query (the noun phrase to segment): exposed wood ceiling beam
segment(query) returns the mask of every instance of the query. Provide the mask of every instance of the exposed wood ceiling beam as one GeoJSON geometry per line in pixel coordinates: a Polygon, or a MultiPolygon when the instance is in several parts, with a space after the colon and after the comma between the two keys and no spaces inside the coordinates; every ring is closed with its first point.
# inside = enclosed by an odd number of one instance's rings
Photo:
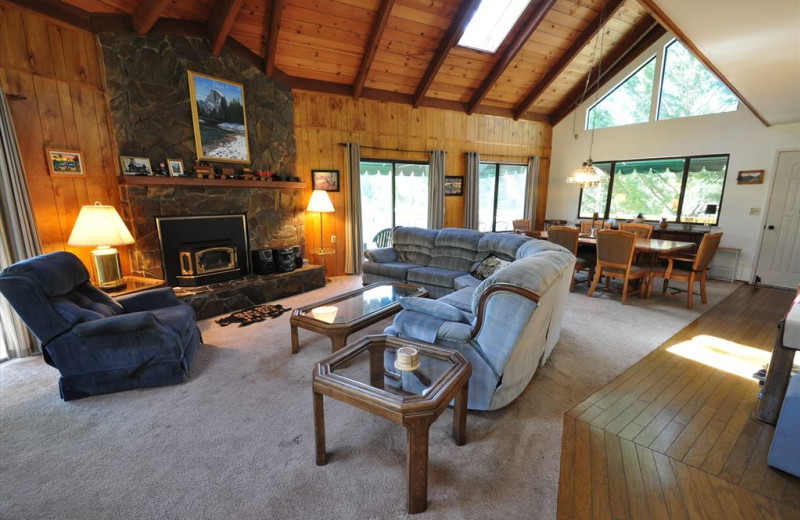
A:
{"type": "Polygon", "coordinates": [[[170,0],[141,0],[135,9],[131,16],[134,30],[137,34],[142,35],[147,34],[166,8],[170,0]]]}
{"type": "Polygon", "coordinates": [[[595,66],[589,73],[591,77],[595,77],[598,79],[592,82],[584,95],[585,80],[576,85],[561,104],[551,113],[551,124],[554,126],[575,109],[587,98],[592,95],[666,33],[665,29],[654,20],[649,24],[643,23],[639,29],[617,45],[613,51],[603,58],[603,74],[598,78],[599,66],[595,66]]]}
{"type": "Polygon", "coordinates": [[[208,24],[209,40],[211,49],[211,53],[214,57],[219,55],[239,11],[243,0],[220,0],[214,10],[208,24]]]}
{"type": "Polygon", "coordinates": [[[556,0],[541,0],[534,11],[519,31],[515,35],[503,54],[495,64],[490,73],[484,80],[472,97],[467,106],[467,113],[472,114],[501,76],[525,44],[556,2],[556,0]]]}
{"type": "Polygon", "coordinates": [[[606,23],[611,19],[626,0],[611,0],[605,7],[605,13],[602,12],[598,14],[598,20],[592,22],[586,30],[579,36],[562,56],[547,72],[542,78],[513,110],[514,119],[519,119],[549,86],[557,78],[562,74],[567,67],[583,49],[589,41],[597,35],[600,30],[599,20],[602,15],[604,17],[601,23],[606,23]]]}
{"type": "Polygon", "coordinates": [[[85,10],[71,5],[59,0],[38,0],[34,2],[30,0],[8,0],[12,3],[66,23],[85,30],[91,31],[91,13],[85,10]]]}
{"type": "Polygon", "coordinates": [[[462,36],[467,24],[474,14],[481,0],[466,0],[460,7],[437,49],[432,59],[417,88],[413,98],[413,104],[414,108],[418,108],[439,70],[445,61],[451,49],[455,46],[462,36]]]}
{"type": "Polygon", "coordinates": [[[268,77],[272,77],[275,70],[275,61],[279,35],[281,24],[282,13],[284,6],[284,0],[273,0],[269,31],[266,43],[265,64],[265,72],[268,77]]]}
{"type": "Polygon", "coordinates": [[[736,95],[741,102],[745,104],[762,123],[768,127],[772,125],[747,101],[728,79],[724,76],[686,35],[656,4],[653,0],[640,0],[641,5],[646,8],[659,23],[671,32],[710,70],[736,95]]]}
{"type": "Polygon", "coordinates": [[[365,82],[373,61],[388,21],[395,0],[383,0],[381,4],[367,44],[366,48],[353,88],[353,95],[355,99],[359,98],[364,87],[365,82]]]}

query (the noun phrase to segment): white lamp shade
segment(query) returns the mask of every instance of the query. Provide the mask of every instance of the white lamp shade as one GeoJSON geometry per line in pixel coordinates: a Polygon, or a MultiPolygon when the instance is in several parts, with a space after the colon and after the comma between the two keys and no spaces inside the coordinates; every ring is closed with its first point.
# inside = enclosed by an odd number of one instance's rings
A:
{"type": "Polygon", "coordinates": [[[336,212],[327,191],[321,190],[313,190],[307,209],[307,211],[314,212],[336,212]]]}
{"type": "Polygon", "coordinates": [[[94,205],[88,205],[82,206],[68,241],[70,246],[111,246],[133,244],[135,241],[116,210],[113,206],[102,205],[97,201],[94,205]]]}

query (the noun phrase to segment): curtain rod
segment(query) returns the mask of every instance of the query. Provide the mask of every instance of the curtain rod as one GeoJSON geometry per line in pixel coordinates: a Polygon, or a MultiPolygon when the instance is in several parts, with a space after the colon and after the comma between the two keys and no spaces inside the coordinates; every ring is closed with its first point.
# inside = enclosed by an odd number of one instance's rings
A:
{"type": "MultiPolygon", "coordinates": [[[[376,150],[389,151],[403,152],[412,153],[430,153],[432,150],[413,150],[397,148],[388,148],[372,146],[362,145],[361,144],[360,148],[376,150]]],[[[348,143],[339,142],[339,146],[347,146],[348,143]]]]}

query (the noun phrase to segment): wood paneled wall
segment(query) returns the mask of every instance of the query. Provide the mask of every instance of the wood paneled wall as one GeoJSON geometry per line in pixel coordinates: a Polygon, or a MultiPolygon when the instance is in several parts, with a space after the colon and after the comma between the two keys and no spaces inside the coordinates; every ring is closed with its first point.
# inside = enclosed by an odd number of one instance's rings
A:
{"type": "MultiPolygon", "coordinates": [[[[44,251],[70,250],[79,256],[90,266],[89,248],[71,248],[66,243],[81,206],[98,201],[119,207],[116,159],[106,96],[103,88],[102,67],[95,35],[0,1],[0,84],[6,94],[14,94],[25,99],[8,99],[28,182],[30,197],[40,238],[44,251]],[[63,147],[81,150],[86,177],[55,178],[49,175],[45,150],[47,146],[63,147]]],[[[128,273],[129,259],[125,248],[120,248],[123,270],[128,273]]]]}
{"type": "MultiPolygon", "coordinates": [[[[297,149],[297,175],[310,186],[311,169],[336,169],[340,171],[342,187],[345,182],[345,149],[338,143],[357,142],[362,146],[362,157],[427,161],[429,149],[447,151],[446,175],[465,175],[465,152],[478,151],[483,160],[523,163],[532,155],[541,156],[537,211],[537,221],[542,222],[545,215],[551,146],[551,128],[549,124],[476,114],[471,116],[462,113],[425,108],[416,109],[405,105],[298,91],[294,91],[295,136],[297,149]],[[387,148],[391,151],[372,149],[367,147],[387,148]],[[420,150],[414,153],[393,150],[420,150]]],[[[325,247],[331,247],[330,236],[337,236],[337,254],[326,258],[329,275],[344,274],[344,242],[345,238],[344,189],[330,194],[337,213],[325,215],[323,227],[325,247]]],[[[450,227],[463,227],[464,197],[445,197],[445,226],[450,227]]],[[[306,214],[306,237],[310,248],[319,247],[319,217],[315,214],[306,214]]],[[[311,256],[311,262],[319,262],[318,258],[311,256]]],[[[305,198],[310,197],[310,187],[305,198]]]]}

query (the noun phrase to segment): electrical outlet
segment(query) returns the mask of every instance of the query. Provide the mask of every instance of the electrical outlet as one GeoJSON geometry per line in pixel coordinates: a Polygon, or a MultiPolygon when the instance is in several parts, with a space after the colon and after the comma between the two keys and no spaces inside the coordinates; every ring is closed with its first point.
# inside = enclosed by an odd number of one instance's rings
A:
{"type": "Polygon", "coordinates": [[[337,236],[333,235],[331,237],[331,243],[336,243],[336,237],[337,236]]]}
{"type": "Polygon", "coordinates": [[[756,207],[752,207],[751,209],[750,207],[750,215],[755,216],[761,215],[760,214],[760,208],[756,207]]]}

